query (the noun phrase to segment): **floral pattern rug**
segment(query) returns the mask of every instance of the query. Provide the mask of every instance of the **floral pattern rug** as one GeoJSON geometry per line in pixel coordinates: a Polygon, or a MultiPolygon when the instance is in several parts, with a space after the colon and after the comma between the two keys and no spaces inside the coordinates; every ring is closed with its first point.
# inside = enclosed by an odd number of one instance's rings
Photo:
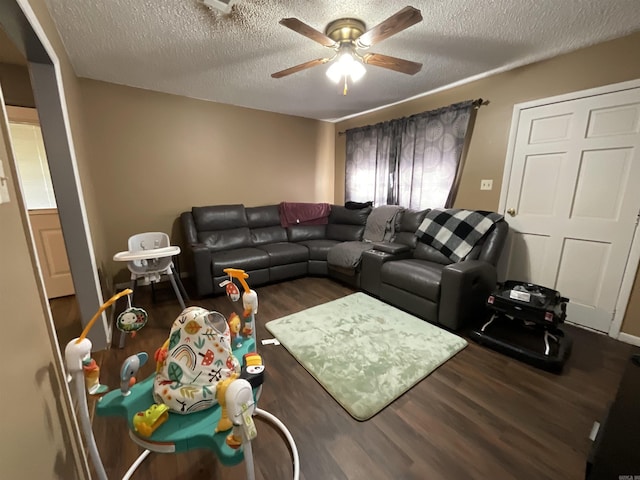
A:
{"type": "Polygon", "coordinates": [[[468,345],[464,339],[363,293],[355,293],[350,295],[267,323],[266,327],[311,375],[355,418],[362,421],[369,419],[468,345]]]}

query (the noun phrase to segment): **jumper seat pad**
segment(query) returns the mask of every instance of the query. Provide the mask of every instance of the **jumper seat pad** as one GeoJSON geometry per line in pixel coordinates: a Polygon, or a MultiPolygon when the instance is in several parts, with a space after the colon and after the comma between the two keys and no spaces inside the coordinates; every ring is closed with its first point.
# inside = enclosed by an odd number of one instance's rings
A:
{"type": "Polygon", "coordinates": [[[209,408],[217,403],[215,396],[217,383],[240,372],[240,365],[232,352],[230,330],[224,317],[217,312],[212,312],[200,307],[189,307],[183,311],[173,323],[170,334],[167,355],[155,377],[153,394],[155,402],[167,404],[173,412],[186,414],[209,408]]]}
{"type": "Polygon", "coordinates": [[[464,259],[484,236],[492,230],[496,222],[502,220],[503,216],[495,212],[477,211],[453,209],[433,209],[427,213],[416,234],[422,242],[429,245],[438,250],[454,262],[458,262],[464,259]]]}

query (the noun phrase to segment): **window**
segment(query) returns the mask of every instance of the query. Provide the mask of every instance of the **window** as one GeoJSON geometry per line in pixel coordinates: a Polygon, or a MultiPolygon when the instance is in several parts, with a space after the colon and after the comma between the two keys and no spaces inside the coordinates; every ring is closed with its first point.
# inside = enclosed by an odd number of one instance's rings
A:
{"type": "Polygon", "coordinates": [[[416,209],[452,206],[459,179],[463,152],[470,136],[470,130],[478,102],[467,101],[439,109],[370,126],[347,130],[347,136],[345,200],[359,202],[373,201],[375,205],[399,205],[416,209]]]}
{"type": "Polygon", "coordinates": [[[56,203],[48,164],[42,136],[39,125],[10,122],[10,134],[18,171],[27,209],[41,209],[56,208],[56,203]]]}

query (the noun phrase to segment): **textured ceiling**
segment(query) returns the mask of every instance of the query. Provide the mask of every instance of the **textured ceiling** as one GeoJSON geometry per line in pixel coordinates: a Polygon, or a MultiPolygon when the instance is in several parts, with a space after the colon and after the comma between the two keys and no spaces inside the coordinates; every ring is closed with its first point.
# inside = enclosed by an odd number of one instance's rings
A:
{"type": "Polygon", "coordinates": [[[318,119],[337,119],[403,100],[487,72],[516,67],[640,30],[640,1],[633,0],[413,0],[409,3],[382,1],[294,1],[238,0],[230,15],[223,15],[194,0],[46,0],[75,70],[78,76],[234,105],[318,119]],[[322,65],[279,79],[270,78],[271,73],[332,53],[328,49],[278,24],[280,18],[295,17],[322,32],[331,20],[344,17],[360,18],[369,29],[407,5],[421,10],[425,20],[373,46],[371,51],[423,63],[421,73],[411,76],[368,65],[367,74],[342,97],[341,87],[330,82],[325,75],[328,65],[322,65]]]}

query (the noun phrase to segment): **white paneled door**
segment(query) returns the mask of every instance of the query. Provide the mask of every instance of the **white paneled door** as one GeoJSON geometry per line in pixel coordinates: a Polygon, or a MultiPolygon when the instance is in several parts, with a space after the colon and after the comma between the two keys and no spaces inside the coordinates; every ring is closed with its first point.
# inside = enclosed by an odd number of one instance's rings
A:
{"type": "Polygon", "coordinates": [[[57,209],[29,210],[29,217],[37,253],[40,263],[46,292],[49,299],[74,294],[74,287],[57,209]]]}
{"type": "Polygon", "coordinates": [[[534,107],[521,110],[513,143],[510,175],[508,179],[504,213],[513,231],[504,256],[505,278],[532,282],[555,289],[571,299],[567,313],[567,321],[605,332],[609,332],[636,227],[640,206],[640,87],[627,90],[534,107]]]}

